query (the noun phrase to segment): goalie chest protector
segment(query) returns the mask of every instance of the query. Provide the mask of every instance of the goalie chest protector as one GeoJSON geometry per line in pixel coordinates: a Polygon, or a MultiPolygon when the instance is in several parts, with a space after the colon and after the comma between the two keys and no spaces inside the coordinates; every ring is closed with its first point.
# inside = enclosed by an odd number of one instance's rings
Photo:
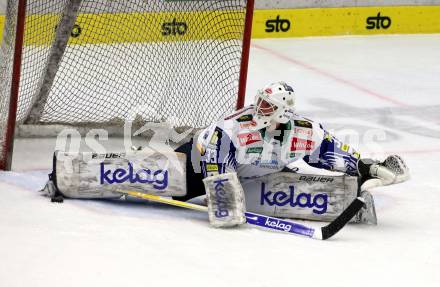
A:
{"type": "Polygon", "coordinates": [[[183,153],[167,152],[162,153],[149,151],[133,151],[117,153],[111,153],[77,152],[73,153],[57,151],[54,156],[54,163],[55,183],[58,189],[64,196],[72,198],[118,198],[122,195],[116,192],[117,189],[144,192],[149,194],[165,196],[182,196],[186,195],[186,157],[183,153]]]}

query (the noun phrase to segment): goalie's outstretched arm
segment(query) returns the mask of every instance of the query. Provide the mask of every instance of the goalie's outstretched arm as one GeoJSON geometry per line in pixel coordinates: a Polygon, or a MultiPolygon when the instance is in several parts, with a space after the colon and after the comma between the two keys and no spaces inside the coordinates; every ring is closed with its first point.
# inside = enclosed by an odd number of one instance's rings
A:
{"type": "Polygon", "coordinates": [[[316,140],[319,144],[312,154],[304,156],[304,160],[311,166],[323,169],[342,172],[351,175],[358,175],[357,164],[360,157],[360,154],[347,144],[342,142],[323,128],[321,124],[317,127],[318,124],[314,124],[314,134],[320,135],[316,140]]]}
{"type": "Polygon", "coordinates": [[[304,159],[308,164],[314,167],[343,172],[347,174],[361,177],[362,190],[364,190],[375,187],[403,182],[409,179],[409,170],[403,159],[397,155],[390,155],[382,162],[367,158],[361,158],[360,154],[348,145],[342,142],[328,132],[319,125],[324,135],[318,148],[309,156],[305,156],[304,159]]]}

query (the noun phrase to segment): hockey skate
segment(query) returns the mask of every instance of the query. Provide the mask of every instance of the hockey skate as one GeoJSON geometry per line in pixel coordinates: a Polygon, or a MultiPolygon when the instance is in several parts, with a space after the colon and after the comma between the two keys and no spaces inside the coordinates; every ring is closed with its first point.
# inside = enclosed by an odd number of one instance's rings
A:
{"type": "Polygon", "coordinates": [[[53,173],[49,174],[49,180],[40,192],[45,196],[49,197],[51,200],[51,202],[62,203],[64,199],[63,196],[58,190],[54,183],[53,178],[53,173]]]}
{"type": "Polygon", "coordinates": [[[361,190],[360,196],[365,199],[365,204],[363,208],[357,213],[353,220],[353,222],[360,223],[364,223],[373,225],[377,225],[377,220],[375,208],[374,199],[370,192],[366,190],[362,191],[361,190]]]}

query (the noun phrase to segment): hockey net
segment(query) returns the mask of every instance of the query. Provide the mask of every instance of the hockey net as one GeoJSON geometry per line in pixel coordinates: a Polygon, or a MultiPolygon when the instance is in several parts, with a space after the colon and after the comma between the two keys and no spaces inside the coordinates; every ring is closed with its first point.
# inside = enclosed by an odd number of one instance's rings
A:
{"type": "Polygon", "coordinates": [[[146,122],[170,121],[176,127],[202,127],[240,106],[244,97],[249,39],[253,1],[240,0],[218,1],[165,0],[157,1],[131,0],[30,0],[24,1],[8,0],[0,54],[0,162],[4,161],[7,148],[6,130],[11,96],[11,85],[17,78],[13,76],[14,45],[21,32],[16,30],[17,14],[21,5],[25,5],[26,13],[17,107],[16,126],[32,126],[31,134],[37,134],[48,126],[105,127],[122,126],[128,119],[139,126],[146,122]]]}

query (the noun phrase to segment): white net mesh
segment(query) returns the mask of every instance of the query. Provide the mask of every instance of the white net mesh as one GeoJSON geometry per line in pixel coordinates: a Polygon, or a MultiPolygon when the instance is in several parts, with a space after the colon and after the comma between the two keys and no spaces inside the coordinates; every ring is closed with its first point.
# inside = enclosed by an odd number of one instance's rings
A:
{"type": "MultiPolygon", "coordinates": [[[[142,122],[171,120],[175,126],[202,127],[235,109],[237,97],[247,0],[206,1],[82,0],[27,0],[26,21],[17,120],[19,124],[66,124],[79,126],[90,125],[122,125],[127,118],[142,122]],[[63,13],[74,19],[74,26],[70,26],[68,42],[58,38],[63,13]],[[79,2],[78,12],[68,10],[72,2],[79,2]],[[61,62],[50,59],[58,53],[61,62]]],[[[0,130],[3,136],[6,121],[11,79],[18,1],[8,0],[7,13],[0,56],[0,130]]]]}

